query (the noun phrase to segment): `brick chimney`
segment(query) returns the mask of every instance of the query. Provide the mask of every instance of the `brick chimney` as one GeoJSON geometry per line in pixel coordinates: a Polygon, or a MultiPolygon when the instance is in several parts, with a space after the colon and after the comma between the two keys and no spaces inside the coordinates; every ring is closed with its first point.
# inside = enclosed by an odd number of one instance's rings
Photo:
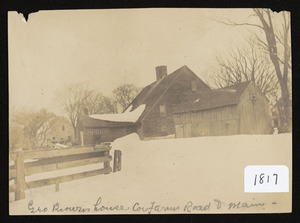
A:
{"type": "Polygon", "coordinates": [[[156,69],[156,77],[157,81],[161,79],[165,76],[167,76],[167,66],[163,66],[165,65],[161,66],[157,66],[156,69]]]}

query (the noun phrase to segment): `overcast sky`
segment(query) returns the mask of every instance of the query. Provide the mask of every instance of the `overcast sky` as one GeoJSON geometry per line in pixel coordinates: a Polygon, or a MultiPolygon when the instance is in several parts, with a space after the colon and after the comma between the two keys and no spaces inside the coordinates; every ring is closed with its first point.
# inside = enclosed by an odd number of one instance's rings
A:
{"type": "Polygon", "coordinates": [[[185,64],[201,78],[205,80],[208,69],[214,64],[216,55],[220,55],[227,51],[234,46],[242,45],[249,34],[249,27],[242,26],[234,27],[215,22],[212,18],[220,20],[229,19],[236,21],[248,21],[253,20],[251,9],[129,9],[109,10],[104,10],[41,11],[37,13],[30,14],[28,22],[24,21],[23,16],[13,12],[8,12],[9,76],[9,90],[10,104],[14,110],[26,108],[38,109],[44,107],[58,113],[54,100],[55,92],[63,88],[65,84],[82,82],[87,83],[93,88],[98,89],[107,95],[115,88],[123,83],[132,83],[139,87],[144,87],[155,80],[155,67],[161,65],[167,65],[169,74],[185,64]]]}

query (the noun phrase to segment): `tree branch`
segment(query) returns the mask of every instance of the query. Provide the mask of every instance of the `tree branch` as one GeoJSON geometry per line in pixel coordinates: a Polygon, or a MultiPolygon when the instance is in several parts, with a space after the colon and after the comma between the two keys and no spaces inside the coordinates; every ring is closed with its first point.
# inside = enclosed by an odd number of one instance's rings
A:
{"type": "Polygon", "coordinates": [[[215,21],[219,23],[226,24],[224,25],[237,26],[250,26],[257,27],[261,29],[263,29],[263,27],[257,24],[248,23],[244,22],[246,23],[237,23],[232,21],[228,19],[227,18],[228,22],[220,21],[221,20],[212,19],[215,21]]]}

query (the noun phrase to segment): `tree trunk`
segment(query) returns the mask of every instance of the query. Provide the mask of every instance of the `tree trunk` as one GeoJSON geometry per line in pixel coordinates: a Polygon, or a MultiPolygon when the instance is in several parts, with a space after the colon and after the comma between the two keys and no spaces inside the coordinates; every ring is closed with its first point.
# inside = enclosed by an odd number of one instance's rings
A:
{"type": "Polygon", "coordinates": [[[286,131],[291,132],[292,128],[292,113],[290,103],[290,99],[288,90],[287,83],[281,80],[280,83],[282,94],[282,102],[284,113],[284,119],[285,119],[283,124],[287,126],[285,128],[284,126],[284,131],[286,131]]]}
{"type": "Polygon", "coordinates": [[[264,30],[267,42],[269,54],[271,60],[274,66],[275,70],[280,86],[282,94],[282,102],[284,110],[284,116],[283,131],[286,132],[286,131],[290,132],[292,125],[292,119],[289,93],[287,83],[287,73],[289,57],[288,52],[287,36],[290,29],[285,29],[284,32],[285,37],[284,44],[285,49],[284,56],[284,61],[285,61],[283,69],[283,74],[280,68],[280,62],[279,60],[275,34],[273,27],[270,11],[265,11],[268,17],[268,22],[264,17],[263,12],[257,9],[253,9],[256,14],[259,18],[263,26],[263,30],[264,30]]]}
{"type": "Polygon", "coordinates": [[[72,125],[74,133],[75,140],[77,143],[78,138],[78,134],[76,133],[78,133],[77,128],[75,125],[72,125]]]}

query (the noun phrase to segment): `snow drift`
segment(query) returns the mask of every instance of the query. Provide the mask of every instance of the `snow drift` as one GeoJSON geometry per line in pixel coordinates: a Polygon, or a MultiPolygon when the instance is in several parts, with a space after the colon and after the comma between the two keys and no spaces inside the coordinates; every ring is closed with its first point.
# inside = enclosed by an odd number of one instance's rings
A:
{"type": "MultiPolygon", "coordinates": [[[[122,151],[122,170],[119,172],[82,179],[61,184],[59,192],[54,192],[55,185],[41,188],[26,190],[26,199],[10,203],[10,214],[32,214],[28,207],[29,202],[33,201],[33,206],[47,207],[48,211],[44,213],[38,212],[34,214],[59,214],[50,208],[58,202],[60,207],[77,206],[91,207],[91,211],[87,214],[110,214],[114,213],[123,214],[147,214],[146,211],[135,211],[131,209],[124,211],[103,210],[95,213],[92,208],[95,202],[101,197],[101,205],[108,206],[122,205],[130,208],[134,204],[147,206],[152,202],[167,206],[177,205],[183,207],[188,201],[204,203],[212,202],[216,199],[227,201],[249,199],[263,200],[266,195],[262,194],[243,194],[243,172],[246,165],[261,165],[284,164],[291,168],[291,160],[292,134],[266,135],[247,135],[212,137],[203,137],[179,139],[168,139],[141,141],[136,133],[115,140],[112,144],[111,155],[115,149],[122,151]]],[[[81,166],[77,171],[82,171],[86,169],[99,168],[101,164],[81,166]]],[[[255,208],[251,210],[244,209],[237,210],[243,212],[263,212],[263,209],[255,208]]],[[[272,194],[272,198],[280,200],[280,196],[288,196],[288,194],[272,194]]],[[[59,175],[61,171],[53,171],[53,175],[59,175]]],[[[63,214],[77,214],[79,213],[70,211],[63,214]]],[[[213,212],[222,212],[222,210],[213,210],[213,212]]],[[[152,213],[162,214],[157,212],[152,213]]]]}

